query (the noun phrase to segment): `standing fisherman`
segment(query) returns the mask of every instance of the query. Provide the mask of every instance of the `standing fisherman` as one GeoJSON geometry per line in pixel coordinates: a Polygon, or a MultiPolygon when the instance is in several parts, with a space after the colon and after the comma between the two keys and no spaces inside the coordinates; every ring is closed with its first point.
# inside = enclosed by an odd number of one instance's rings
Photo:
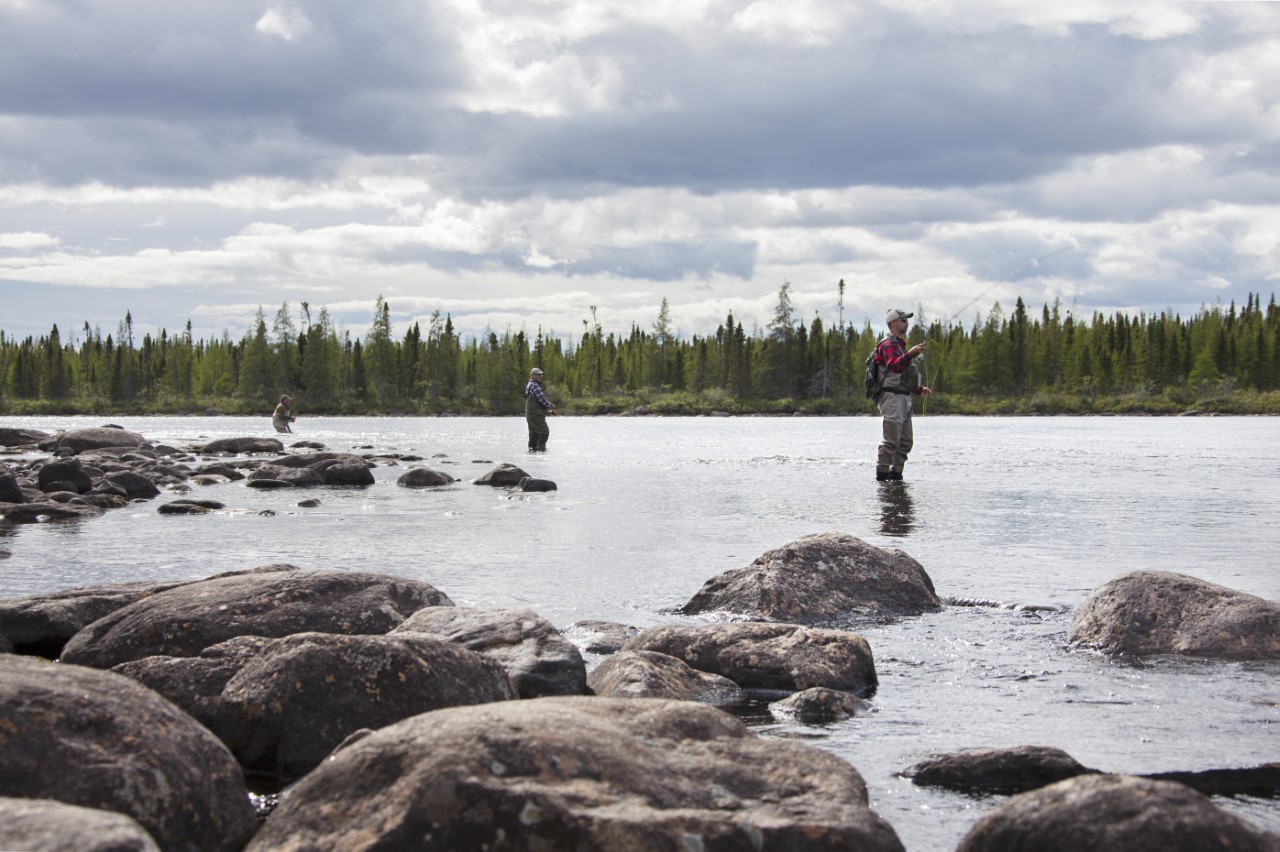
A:
{"type": "Polygon", "coordinates": [[[291,398],[287,395],[282,395],[280,402],[274,409],[272,417],[272,423],[275,429],[279,433],[291,433],[292,431],[290,424],[296,420],[291,411],[291,398]]]}
{"type": "Polygon", "coordinates": [[[546,422],[547,414],[555,410],[556,406],[548,401],[542,389],[543,371],[535,366],[531,372],[524,394],[526,401],[526,417],[528,428],[529,452],[546,451],[546,444],[550,433],[546,422]]]}
{"type": "Polygon", "coordinates": [[[911,361],[927,347],[924,341],[907,349],[905,336],[912,313],[896,309],[887,311],[886,321],[890,334],[878,344],[873,359],[880,376],[881,391],[875,400],[883,418],[883,439],[878,450],[876,477],[877,481],[897,481],[903,479],[903,468],[913,444],[912,411],[912,395],[927,397],[932,394],[931,389],[920,384],[920,373],[911,361]]]}

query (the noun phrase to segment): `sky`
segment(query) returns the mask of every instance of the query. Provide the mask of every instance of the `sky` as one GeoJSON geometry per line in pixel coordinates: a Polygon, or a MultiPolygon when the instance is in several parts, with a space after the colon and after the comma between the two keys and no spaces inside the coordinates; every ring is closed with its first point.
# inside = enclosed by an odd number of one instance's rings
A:
{"type": "Polygon", "coordinates": [[[270,326],[284,304],[295,324],[324,308],[341,328],[363,336],[382,296],[398,336],[439,310],[465,335],[522,331],[572,337],[597,321],[607,333],[652,328],[666,299],[672,329],[683,337],[711,334],[730,312],[749,331],[768,327],[786,283],[796,320],[882,325],[889,307],[968,326],[1021,298],[1034,313],[1056,301],[1076,315],[1196,310],[1280,291],[1280,3],[1011,0],[864,2],[857,0],[183,0],[0,0],[0,329],[15,336],[115,331],[128,311],[136,334],[191,327],[196,337],[242,337],[261,308],[270,326]]]}

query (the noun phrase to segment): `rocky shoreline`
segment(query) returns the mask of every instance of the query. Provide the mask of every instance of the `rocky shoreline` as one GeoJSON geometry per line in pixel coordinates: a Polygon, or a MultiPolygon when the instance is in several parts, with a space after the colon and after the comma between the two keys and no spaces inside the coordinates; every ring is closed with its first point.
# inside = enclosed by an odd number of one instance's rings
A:
{"type": "MultiPolygon", "coordinates": [[[[0,848],[257,850],[330,848],[683,849],[902,849],[895,829],[869,807],[866,785],[854,766],[813,746],[758,737],[729,710],[749,698],[769,701],[770,712],[808,724],[839,724],[867,711],[879,686],[872,647],[856,630],[858,620],[910,618],[949,605],[914,558],[840,533],[817,533],[770,550],[749,565],[714,576],[679,611],[703,623],[649,628],[585,621],[560,631],[530,609],[464,609],[430,584],[382,574],[267,565],[186,581],[98,586],[0,602],[0,848]],[[249,788],[282,790],[278,798],[251,797],[249,788]]],[[[1280,849],[1280,839],[1220,809],[1204,794],[1276,796],[1280,765],[1139,777],[1098,772],[1048,746],[943,754],[902,771],[914,784],[1009,798],[973,825],[960,848],[1280,849]]],[[[0,428],[0,444],[40,458],[0,464],[0,523],[85,522],[112,508],[169,496],[157,511],[218,511],[184,495],[203,482],[245,481],[247,487],[320,489],[372,483],[371,468],[387,459],[248,437],[187,448],[158,446],[132,432],[106,427],[52,435],[0,428]]],[[[1280,605],[1181,575],[1137,571],[1096,588],[1074,614],[1068,640],[1081,653],[1235,660],[1280,660],[1280,605]]],[[[555,488],[512,465],[497,465],[477,485],[528,490],[555,488]]],[[[416,464],[399,480],[403,488],[445,485],[429,468],[416,464]]]]}

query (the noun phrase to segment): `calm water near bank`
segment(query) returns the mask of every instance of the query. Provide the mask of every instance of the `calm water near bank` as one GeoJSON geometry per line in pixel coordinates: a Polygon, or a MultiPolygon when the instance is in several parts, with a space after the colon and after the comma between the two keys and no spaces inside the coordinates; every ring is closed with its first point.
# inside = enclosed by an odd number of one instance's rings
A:
{"type": "MultiPolygon", "coordinates": [[[[1072,610],[1092,588],[1127,570],[1177,571],[1280,601],[1280,420],[1273,418],[918,418],[916,447],[904,486],[874,483],[873,459],[880,423],[872,418],[552,418],[549,453],[526,456],[521,418],[301,418],[294,439],[318,441],[335,450],[414,452],[461,481],[448,488],[416,492],[394,485],[407,464],[378,466],[370,488],[257,491],[238,483],[196,488],[194,495],[223,501],[230,511],[206,517],[160,516],[154,508],[171,494],[84,522],[0,528],[0,598],[93,584],[197,577],[271,562],[391,573],[431,582],[461,606],[530,606],[561,628],[587,618],[646,625],[684,620],[668,614],[713,575],[805,534],[836,529],[910,554],[926,568],[941,596],[1064,606],[1063,614],[963,607],[862,630],[875,654],[881,685],[869,716],[822,728],[754,719],[763,736],[800,738],[849,760],[867,779],[873,803],[911,850],[951,849],[975,820],[1001,800],[918,789],[894,774],[932,753],[979,746],[1052,745],[1097,769],[1138,773],[1245,766],[1280,759],[1280,665],[1174,661],[1121,665],[1063,647],[1072,610]],[[560,485],[554,494],[518,495],[469,483],[499,462],[511,462],[560,485]],[[319,497],[318,509],[296,507],[303,497],[319,497]]],[[[267,418],[127,417],[109,421],[175,447],[242,435],[273,436],[267,418]]],[[[1280,804],[1256,799],[1217,800],[1219,804],[1261,826],[1280,832],[1280,804]]],[[[104,418],[8,417],[0,425],[48,430],[102,425],[104,418]]]]}

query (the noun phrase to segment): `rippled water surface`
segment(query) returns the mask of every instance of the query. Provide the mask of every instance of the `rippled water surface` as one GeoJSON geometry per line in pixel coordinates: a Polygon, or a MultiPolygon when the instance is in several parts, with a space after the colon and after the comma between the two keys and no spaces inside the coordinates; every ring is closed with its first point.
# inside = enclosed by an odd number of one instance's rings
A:
{"type": "MultiPolygon", "coordinates": [[[[1280,666],[1171,660],[1123,666],[1063,647],[1072,611],[1092,588],[1128,570],[1176,571],[1280,601],[1280,420],[1273,418],[917,418],[917,448],[902,487],[873,482],[879,420],[868,418],[553,418],[549,453],[527,456],[522,419],[302,418],[293,437],[345,451],[415,453],[461,481],[444,489],[413,491],[394,484],[407,465],[380,464],[371,488],[256,491],[239,482],[198,488],[193,496],[221,500],[230,511],[210,516],[159,516],[154,507],[172,494],[82,522],[0,528],[0,596],[13,597],[89,584],[196,577],[271,562],[391,573],[431,582],[461,606],[530,606],[561,628],[586,618],[646,625],[683,620],[665,612],[690,598],[706,579],[807,533],[836,530],[908,552],[926,568],[941,596],[1064,606],[1064,613],[962,607],[865,629],[881,679],[871,715],[824,727],[754,720],[762,735],[802,739],[851,761],[868,781],[873,805],[912,850],[950,849],[1000,797],[976,798],[913,787],[895,774],[932,753],[979,746],[1048,745],[1063,748],[1088,767],[1134,773],[1237,767],[1280,760],[1280,666]],[[559,484],[554,494],[521,495],[470,483],[502,461],[559,484]],[[319,497],[319,508],[298,508],[303,497],[319,497]]],[[[155,441],[181,446],[226,436],[273,435],[265,418],[112,418],[155,441]]],[[[1217,802],[1261,826],[1280,832],[1280,805],[1245,797],[1217,802]]],[[[0,424],[53,431],[101,424],[98,418],[0,418],[0,424]]]]}

